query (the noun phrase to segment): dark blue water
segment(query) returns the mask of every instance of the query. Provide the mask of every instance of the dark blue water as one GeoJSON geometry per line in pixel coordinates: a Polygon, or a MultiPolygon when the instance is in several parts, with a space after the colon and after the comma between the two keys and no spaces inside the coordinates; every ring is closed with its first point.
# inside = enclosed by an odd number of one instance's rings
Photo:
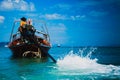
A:
{"type": "Polygon", "coordinates": [[[42,61],[39,59],[28,59],[24,58],[20,59],[15,59],[11,58],[12,52],[6,47],[1,46],[0,49],[0,80],[120,80],[120,47],[54,47],[48,52],[57,60],[57,64],[53,63],[51,59],[49,59],[46,61],[42,61]]]}

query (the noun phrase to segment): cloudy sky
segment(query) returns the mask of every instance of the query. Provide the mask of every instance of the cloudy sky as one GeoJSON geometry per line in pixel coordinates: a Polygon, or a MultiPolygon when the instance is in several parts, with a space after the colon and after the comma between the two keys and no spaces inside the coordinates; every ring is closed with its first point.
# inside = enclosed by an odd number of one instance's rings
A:
{"type": "Polygon", "coordinates": [[[59,43],[63,45],[67,45],[86,46],[120,46],[120,0],[0,0],[0,42],[7,41],[9,41],[9,38],[12,27],[14,20],[16,20],[24,16],[24,17],[33,19],[42,20],[46,21],[49,31],[51,38],[51,43],[54,44],[59,43]]]}

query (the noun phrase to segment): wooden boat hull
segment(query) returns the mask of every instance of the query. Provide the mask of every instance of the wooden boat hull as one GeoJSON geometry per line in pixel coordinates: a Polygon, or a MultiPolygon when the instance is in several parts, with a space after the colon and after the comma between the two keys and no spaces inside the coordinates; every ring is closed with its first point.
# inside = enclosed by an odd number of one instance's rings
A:
{"type": "Polygon", "coordinates": [[[50,48],[49,46],[40,46],[38,47],[34,44],[20,44],[22,45],[9,46],[9,47],[11,50],[13,54],[13,57],[16,57],[14,58],[18,57],[36,57],[36,55],[31,52],[38,52],[38,50],[39,48],[41,53],[40,54],[41,56],[39,57],[48,57],[48,55],[47,55],[50,48]],[[29,53],[25,56],[24,55],[25,52],[27,52],[29,53]]]}

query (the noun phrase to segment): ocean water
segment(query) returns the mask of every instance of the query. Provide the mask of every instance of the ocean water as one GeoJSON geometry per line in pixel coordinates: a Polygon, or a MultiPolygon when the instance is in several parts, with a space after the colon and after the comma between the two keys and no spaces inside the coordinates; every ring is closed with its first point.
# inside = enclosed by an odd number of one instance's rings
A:
{"type": "Polygon", "coordinates": [[[49,52],[57,61],[57,63],[53,63],[51,59],[46,60],[42,61],[39,59],[32,58],[30,59],[25,58],[15,59],[11,58],[12,53],[11,52],[7,47],[0,47],[0,80],[120,80],[120,47],[55,47],[51,48],[49,52]]]}

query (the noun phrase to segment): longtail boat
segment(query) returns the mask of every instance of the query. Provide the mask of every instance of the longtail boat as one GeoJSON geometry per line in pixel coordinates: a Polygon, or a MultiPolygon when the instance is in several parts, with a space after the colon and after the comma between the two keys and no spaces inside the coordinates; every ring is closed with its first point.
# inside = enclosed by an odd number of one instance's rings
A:
{"type": "MultiPolygon", "coordinates": [[[[47,27],[46,28],[46,23],[43,21],[35,21],[35,23],[33,23],[34,28],[36,29],[34,33],[34,35],[30,36],[32,35],[28,35],[28,36],[25,40],[23,37],[19,31],[18,33],[18,29],[19,27],[20,21],[18,21],[20,20],[16,21],[13,23],[12,32],[11,30],[10,40],[8,46],[12,52],[13,54],[12,56],[16,58],[19,57],[33,57],[37,58],[36,57],[40,58],[44,57],[48,57],[52,58],[53,57],[49,54],[48,53],[48,52],[51,47],[50,42],[50,38],[47,27]]],[[[27,24],[26,27],[28,26],[27,24]]]]}

